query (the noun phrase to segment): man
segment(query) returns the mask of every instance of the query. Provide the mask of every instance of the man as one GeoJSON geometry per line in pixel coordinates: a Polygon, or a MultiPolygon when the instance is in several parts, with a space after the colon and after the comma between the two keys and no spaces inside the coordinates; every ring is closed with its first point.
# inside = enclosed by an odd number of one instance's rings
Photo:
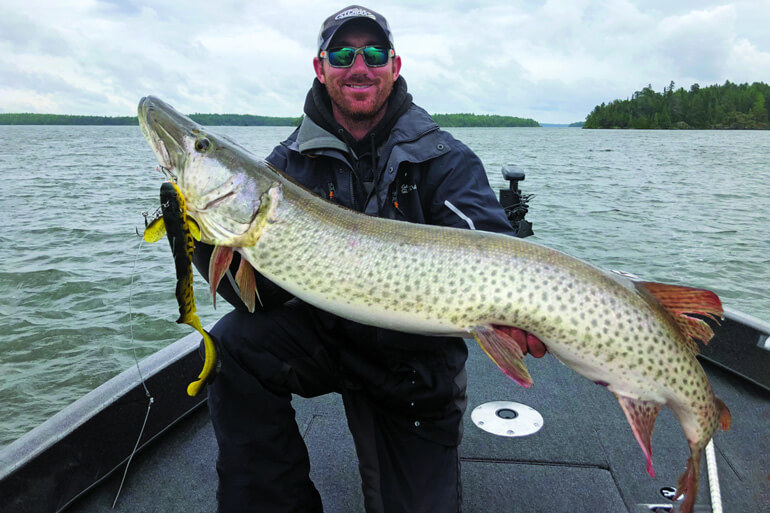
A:
{"type": "MultiPolygon", "coordinates": [[[[252,314],[246,312],[226,279],[218,291],[238,309],[225,316],[212,331],[220,346],[221,369],[208,391],[211,414],[220,452],[217,467],[220,480],[218,493],[219,511],[322,511],[321,498],[310,480],[307,451],[298,430],[290,403],[292,393],[308,398],[336,391],[341,394],[358,455],[367,512],[458,512],[460,505],[459,445],[466,398],[465,362],[468,353],[463,339],[411,335],[354,323],[317,309],[292,297],[260,277],[258,287],[263,307],[252,314]]],[[[441,130],[424,110],[414,104],[400,73],[401,59],[395,53],[389,25],[379,13],[354,5],[330,16],[322,25],[314,64],[316,79],[306,98],[302,125],[266,159],[317,195],[367,214],[401,220],[513,234],[510,224],[490,188],[481,161],[464,145],[441,130]]],[[[541,357],[545,350],[536,337],[511,329],[523,348],[541,357]]],[[[204,276],[211,247],[198,245],[194,261],[204,276]]]]}

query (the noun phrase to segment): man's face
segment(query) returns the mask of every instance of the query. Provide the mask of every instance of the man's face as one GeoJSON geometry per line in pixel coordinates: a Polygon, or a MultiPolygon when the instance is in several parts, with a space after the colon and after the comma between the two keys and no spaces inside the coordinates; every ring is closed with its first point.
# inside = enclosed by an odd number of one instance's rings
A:
{"type": "MultiPolygon", "coordinates": [[[[351,68],[336,68],[331,66],[327,59],[314,58],[314,67],[318,78],[326,87],[336,111],[345,119],[358,122],[374,118],[381,110],[392,90],[394,82],[398,78],[401,64],[399,55],[394,57],[383,67],[367,67],[362,55],[357,55],[351,68]]],[[[388,45],[381,40],[381,34],[377,34],[366,26],[355,25],[343,28],[335,35],[330,48],[341,47],[361,47],[369,45],[388,45]]]]}

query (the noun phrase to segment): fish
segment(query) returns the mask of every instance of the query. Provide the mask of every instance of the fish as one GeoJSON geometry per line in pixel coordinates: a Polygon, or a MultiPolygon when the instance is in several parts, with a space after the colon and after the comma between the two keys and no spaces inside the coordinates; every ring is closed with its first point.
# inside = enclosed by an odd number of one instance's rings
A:
{"type": "Polygon", "coordinates": [[[204,364],[197,380],[188,385],[187,392],[192,397],[196,396],[205,384],[213,380],[219,363],[214,338],[203,328],[197,313],[193,288],[192,260],[194,249],[195,239],[200,240],[200,230],[196,223],[187,216],[185,199],[176,183],[165,181],[160,188],[161,216],[155,219],[146,226],[143,237],[146,242],[152,243],[159,240],[166,234],[174,258],[176,277],[177,278],[175,293],[179,309],[179,316],[176,323],[189,325],[199,332],[204,342],[204,364]]]}
{"type": "MultiPolygon", "coordinates": [[[[242,262],[297,297],[317,307],[353,321],[389,329],[427,335],[473,337],[490,358],[509,377],[526,388],[533,384],[521,349],[505,327],[515,327],[531,333],[544,342],[550,354],[615,395],[645,456],[647,472],[653,476],[651,436],[658,413],[664,405],[671,409],[682,428],[691,453],[676,487],[682,513],[691,513],[697,496],[701,453],[719,428],[728,429],[731,417],[725,403],[716,397],[697,358],[697,339],[705,343],[713,337],[713,329],[704,319],[722,319],[723,307],[716,293],[703,289],[635,280],[608,272],[562,252],[503,234],[405,222],[368,216],[340,206],[312,194],[282,172],[228,138],[200,126],[158,98],[150,96],[142,99],[138,107],[139,124],[167,179],[177,184],[187,203],[188,213],[200,228],[201,241],[216,246],[208,276],[214,291],[236,251],[242,262]]],[[[245,304],[253,306],[253,287],[240,290],[245,304]]]]}

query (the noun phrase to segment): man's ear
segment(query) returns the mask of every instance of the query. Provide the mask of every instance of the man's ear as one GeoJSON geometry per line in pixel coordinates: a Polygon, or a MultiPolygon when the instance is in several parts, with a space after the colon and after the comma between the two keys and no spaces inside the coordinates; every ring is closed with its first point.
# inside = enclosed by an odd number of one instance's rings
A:
{"type": "Polygon", "coordinates": [[[399,55],[397,55],[393,57],[393,80],[395,81],[399,77],[401,66],[401,60],[399,55]]]}
{"type": "Polygon", "coordinates": [[[323,61],[318,57],[313,58],[313,64],[316,75],[319,80],[322,84],[325,84],[325,77],[323,69],[323,61]]]}

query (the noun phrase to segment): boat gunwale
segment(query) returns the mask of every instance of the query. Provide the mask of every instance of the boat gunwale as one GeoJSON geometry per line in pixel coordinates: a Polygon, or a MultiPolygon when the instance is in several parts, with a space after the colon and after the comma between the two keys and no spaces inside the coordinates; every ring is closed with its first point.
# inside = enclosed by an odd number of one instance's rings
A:
{"type": "MultiPolygon", "coordinates": [[[[200,343],[200,336],[196,333],[192,333],[153,353],[136,364],[130,367],[61,410],[45,421],[0,450],[0,482],[31,461],[67,437],[117,401],[153,377],[161,373],[196,349],[200,343]]],[[[204,397],[196,407],[206,401],[204,397]]]]}
{"type": "MultiPolygon", "coordinates": [[[[768,322],[753,316],[726,306],[724,310],[725,319],[726,318],[747,326],[765,334],[768,337],[770,337],[770,322],[768,322]]],[[[764,349],[770,349],[770,338],[765,339],[764,349]]]]}

